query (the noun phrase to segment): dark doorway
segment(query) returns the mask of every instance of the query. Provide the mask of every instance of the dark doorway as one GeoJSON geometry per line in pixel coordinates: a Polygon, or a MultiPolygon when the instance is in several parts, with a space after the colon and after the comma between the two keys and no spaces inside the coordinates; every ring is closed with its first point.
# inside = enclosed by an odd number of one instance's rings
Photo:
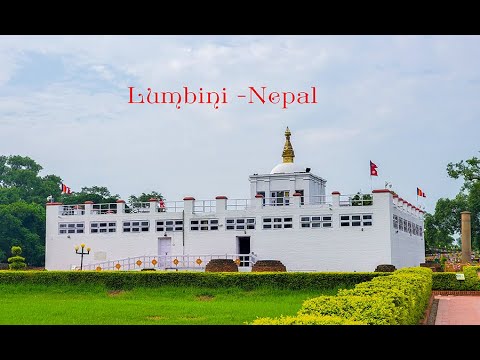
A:
{"type": "Polygon", "coordinates": [[[240,262],[239,266],[249,266],[250,264],[250,257],[249,255],[251,250],[250,249],[250,237],[248,236],[244,236],[242,237],[237,237],[238,249],[238,254],[240,254],[240,262]]]}

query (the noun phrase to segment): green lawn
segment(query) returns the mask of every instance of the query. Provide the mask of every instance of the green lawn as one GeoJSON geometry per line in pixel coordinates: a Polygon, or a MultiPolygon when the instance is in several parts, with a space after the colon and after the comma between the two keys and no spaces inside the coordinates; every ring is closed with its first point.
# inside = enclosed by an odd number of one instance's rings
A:
{"type": "Polygon", "coordinates": [[[149,324],[170,325],[239,325],[252,321],[257,317],[274,317],[282,315],[295,315],[304,300],[321,295],[336,295],[337,289],[317,291],[313,290],[291,290],[269,289],[244,290],[236,288],[211,289],[205,288],[182,287],[138,288],[132,290],[111,292],[100,286],[78,285],[74,286],[18,285],[10,285],[0,284],[0,324],[30,325],[51,324],[69,325],[74,324],[109,325],[149,324]]]}

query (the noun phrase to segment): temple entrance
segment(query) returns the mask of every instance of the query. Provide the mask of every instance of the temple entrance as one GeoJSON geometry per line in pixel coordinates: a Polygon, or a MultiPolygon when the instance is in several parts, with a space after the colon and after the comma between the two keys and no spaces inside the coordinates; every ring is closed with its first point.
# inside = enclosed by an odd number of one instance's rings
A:
{"type": "MultiPolygon", "coordinates": [[[[167,256],[170,255],[171,249],[171,237],[162,237],[158,238],[158,246],[159,264],[158,264],[160,268],[164,268],[167,267],[167,256]]],[[[168,261],[168,265],[170,265],[169,263],[168,261]]]]}
{"type": "Polygon", "coordinates": [[[240,254],[240,262],[239,266],[241,267],[250,266],[250,253],[251,249],[250,244],[250,236],[238,236],[237,239],[237,253],[240,254]]]}

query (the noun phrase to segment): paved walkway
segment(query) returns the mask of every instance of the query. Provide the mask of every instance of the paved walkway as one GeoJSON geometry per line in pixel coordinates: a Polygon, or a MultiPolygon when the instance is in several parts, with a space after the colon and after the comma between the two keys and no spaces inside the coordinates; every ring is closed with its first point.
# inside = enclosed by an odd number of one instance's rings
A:
{"type": "Polygon", "coordinates": [[[435,295],[433,299],[438,299],[438,306],[434,325],[480,325],[480,296],[443,295],[435,295]]]}

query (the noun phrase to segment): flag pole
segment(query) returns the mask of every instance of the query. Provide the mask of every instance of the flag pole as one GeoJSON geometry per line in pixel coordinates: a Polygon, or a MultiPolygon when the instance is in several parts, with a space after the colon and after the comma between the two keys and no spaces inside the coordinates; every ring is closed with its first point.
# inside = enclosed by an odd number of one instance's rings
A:
{"type": "Polygon", "coordinates": [[[370,174],[370,181],[371,193],[373,190],[372,177],[370,174]]]}

